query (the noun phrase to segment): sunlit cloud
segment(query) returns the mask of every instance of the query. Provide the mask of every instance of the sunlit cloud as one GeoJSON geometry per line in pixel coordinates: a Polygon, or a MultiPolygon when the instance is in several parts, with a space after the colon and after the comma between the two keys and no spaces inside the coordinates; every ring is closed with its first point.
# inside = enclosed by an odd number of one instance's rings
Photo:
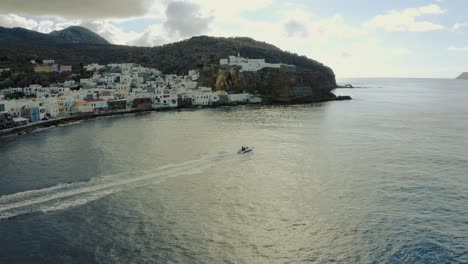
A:
{"type": "Polygon", "coordinates": [[[422,32],[427,31],[440,30],[446,28],[442,25],[438,24],[427,21],[418,21],[417,18],[424,15],[433,14],[442,14],[447,12],[437,5],[432,4],[430,5],[424,6],[417,8],[409,8],[399,11],[394,10],[390,11],[385,14],[376,16],[366,23],[366,27],[374,29],[382,29],[389,32],[398,32],[402,31],[415,32],[422,32]]]}
{"type": "Polygon", "coordinates": [[[462,47],[450,46],[448,49],[448,51],[468,51],[468,46],[466,47],[462,47]]]}

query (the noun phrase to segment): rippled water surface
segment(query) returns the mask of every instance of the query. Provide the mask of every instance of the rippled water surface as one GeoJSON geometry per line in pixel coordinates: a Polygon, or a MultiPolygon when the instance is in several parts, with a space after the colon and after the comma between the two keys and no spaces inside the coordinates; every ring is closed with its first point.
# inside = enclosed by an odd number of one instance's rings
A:
{"type": "Polygon", "coordinates": [[[468,81],[414,79],[359,79],[341,81],[361,88],[338,90],[338,94],[351,95],[355,100],[311,105],[281,106],[252,106],[154,113],[98,119],[46,130],[19,137],[0,138],[0,263],[304,263],[468,263],[468,81]],[[234,153],[243,144],[255,147],[252,154],[241,156],[234,153]]]}

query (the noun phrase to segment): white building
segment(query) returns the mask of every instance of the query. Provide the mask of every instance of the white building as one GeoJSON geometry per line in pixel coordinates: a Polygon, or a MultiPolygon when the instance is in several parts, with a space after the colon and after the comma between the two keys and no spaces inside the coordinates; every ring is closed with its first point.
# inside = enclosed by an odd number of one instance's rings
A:
{"type": "Polygon", "coordinates": [[[41,88],[43,87],[40,85],[33,84],[33,85],[28,86],[23,89],[23,93],[27,96],[36,96],[36,91],[41,88]]]}
{"type": "Polygon", "coordinates": [[[8,89],[4,89],[0,91],[5,95],[16,93],[20,93],[20,92],[22,93],[23,92],[23,88],[6,88],[8,89]]]}
{"type": "Polygon", "coordinates": [[[72,96],[61,96],[63,97],[59,97],[57,101],[58,103],[59,112],[59,116],[66,116],[73,115],[77,113],[76,109],[74,107],[76,101],[79,101],[72,96]]]}
{"type": "Polygon", "coordinates": [[[191,79],[189,80],[196,81],[199,79],[200,75],[198,71],[194,70],[190,70],[188,73],[188,77],[191,79]]]}
{"type": "Polygon", "coordinates": [[[97,85],[96,81],[92,79],[84,78],[85,79],[80,79],[80,83],[82,86],[87,88],[96,86],[97,85]]]}
{"type": "Polygon", "coordinates": [[[130,84],[126,83],[118,83],[117,82],[115,90],[116,89],[115,93],[117,94],[124,95],[131,93],[130,92],[130,84]]]}
{"type": "Polygon", "coordinates": [[[187,95],[192,99],[192,104],[195,105],[205,106],[214,104],[215,103],[219,102],[220,98],[218,93],[217,92],[213,92],[211,88],[207,87],[199,87],[201,88],[195,90],[187,91],[187,95]]]}
{"type": "Polygon", "coordinates": [[[52,91],[50,92],[59,96],[63,96],[70,91],[70,88],[66,87],[54,87],[50,89],[52,91]]]}
{"type": "Polygon", "coordinates": [[[35,94],[37,98],[43,98],[50,97],[52,95],[51,88],[47,87],[41,87],[36,90],[35,94]]]}
{"type": "Polygon", "coordinates": [[[59,116],[59,106],[56,98],[48,98],[44,100],[44,102],[46,114],[52,118],[55,118],[59,116]]]}
{"type": "Polygon", "coordinates": [[[9,113],[15,117],[21,117],[22,115],[22,109],[37,107],[38,106],[35,101],[36,100],[30,99],[20,99],[18,100],[8,100],[2,101],[2,105],[3,103],[6,110],[4,111],[9,113]]]}
{"type": "Polygon", "coordinates": [[[105,69],[105,67],[106,66],[97,64],[93,63],[95,64],[90,64],[85,66],[84,69],[85,67],[86,71],[97,71],[103,69],[105,69]]]}
{"type": "Polygon", "coordinates": [[[129,74],[123,74],[121,75],[120,76],[120,83],[130,83],[132,80],[132,76],[129,74]]]}
{"type": "Polygon", "coordinates": [[[233,56],[229,56],[229,58],[227,59],[221,59],[220,61],[220,65],[223,66],[237,66],[241,67],[240,72],[249,71],[254,72],[260,70],[264,68],[275,68],[279,69],[283,66],[295,67],[295,66],[284,64],[278,63],[276,64],[268,63],[264,60],[266,59],[251,59],[240,57],[239,53],[237,57],[233,56]]]}
{"type": "Polygon", "coordinates": [[[88,102],[90,107],[91,107],[91,111],[96,112],[103,111],[107,111],[108,105],[107,101],[105,101],[101,99],[93,99],[85,101],[88,102]]]}
{"type": "Polygon", "coordinates": [[[178,107],[178,96],[176,92],[175,91],[160,87],[156,89],[155,93],[153,95],[153,108],[178,107]]]}
{"type": "Polygon", "coordinates": [[[73,80],[68,80],[70,81],[65,81],[63,84],[64,87],[73,87],[75,85],[75,81],[73,80]]]}
{"type": "Polygon", "coordinates": [[[243,102],[244,103],[249,102],[250,97],[251,95],[247,93],[243,93],[239,94],[228,94],[228,102],[231,103],[243,102]]]}
{"type": "Polygon", "coordinates": [[[46,118],[46,108],[45,103],[43,99],[33,99],[31,103],[32,108],[33,107],[37,107],[39,110],[39,114],[41,121],[45,116],[46,118]]]}

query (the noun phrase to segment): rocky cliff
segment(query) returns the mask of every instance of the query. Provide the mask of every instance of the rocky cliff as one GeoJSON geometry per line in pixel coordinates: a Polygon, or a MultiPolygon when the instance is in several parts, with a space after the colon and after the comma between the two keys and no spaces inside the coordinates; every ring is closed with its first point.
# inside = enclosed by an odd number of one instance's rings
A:
{"type": "Polygon", "coordinates": [[[330,91],[336,87],[335,81],[326,75],[320,72],[308,71],[287,72],[277,69],[266,68],[256,72],[240,72],[238,67],[233,67],[223,68],[217,67],[213,69],[205,69],[201,71],[201,75],[200,84],[206,86],[215,87],[217,91],[225,91],[233,93],[249,92],[255,94],[263,95],[268,100],[272,102],[288,103],[295,102],[311,102],[323,99],[333,99],[335,96],[330,91]]]}

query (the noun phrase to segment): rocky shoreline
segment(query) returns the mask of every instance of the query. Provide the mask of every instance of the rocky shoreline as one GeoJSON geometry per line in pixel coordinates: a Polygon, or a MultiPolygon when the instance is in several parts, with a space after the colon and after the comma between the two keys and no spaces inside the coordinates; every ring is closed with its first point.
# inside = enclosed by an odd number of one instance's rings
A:
{"type": "Polygon", "coordinates": [[[95,119],[100,117],[104,117],[120,115],[133,114],[149,112],[169,111],[187,109],[210,108],[245,105],[265,105],[290,104],[288,105],[298,104],[319,103],[323,102],[336,101],[351,100],[351,96],[335,96],[337,97],[319,98],[299,98],[286,102],[273,102],[260,104],[244,103],[227,104],[206,106],[201,107],[197,106],[193,107],[177,107],[171,108],[149,109],[139,109],[101,113],[88,113],[54,119],[44,121],[40,121],[23,126],[8,129],[0,130],[0,137],[11,135],[19,135],[31,133],[37,129],[64,125],[75,122],[85,120],[95,119]]]}

